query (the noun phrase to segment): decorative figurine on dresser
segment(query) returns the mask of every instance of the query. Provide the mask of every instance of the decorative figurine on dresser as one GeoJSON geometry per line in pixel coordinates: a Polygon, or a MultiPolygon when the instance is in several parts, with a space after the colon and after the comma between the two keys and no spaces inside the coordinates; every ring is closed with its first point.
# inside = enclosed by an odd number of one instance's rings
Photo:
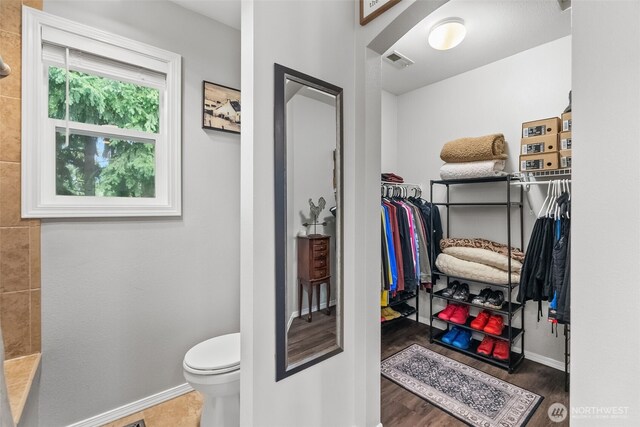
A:
{"type": "Polygon", "coordinates": [[[302,299],[303,289],[306,289],[308,297],[308,309],[307,322],[312,322],[312,312],[313,290],[316,289],[317,299],[317,311],[320,311],[320,303],[321,295],[320,290],[323,283],[327,285],[326,308],[325,314],[330,315],[331,311],[329,305],[331,293],[331,289],[330,281],[331,277],[330,254],[330,242],[331,236],[319,234],[317,234],[317,225],[326,225],[326,222],[318,223],[318,218],[320,213],[324,208],[326,203],[323,197],[320,197],[317,207],[310,198],[309,201],[312,222],[306,222],[302,224],[306,227],[314,225],[314,233],[304,236],[297,236],[298,258],[298,309],[299,317],[302,317],[302,299]]]}

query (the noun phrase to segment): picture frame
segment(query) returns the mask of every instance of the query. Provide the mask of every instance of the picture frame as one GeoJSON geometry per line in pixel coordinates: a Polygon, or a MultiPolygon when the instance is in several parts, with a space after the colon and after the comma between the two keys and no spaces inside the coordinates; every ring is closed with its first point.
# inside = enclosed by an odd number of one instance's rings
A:
{"type": "Polygon", "coordinates": [[[402,0],[360,0],[360,25],[363,26],[371,21],[401,1],[402,0]]]}
{"type": "Polygon", "coordinates": [[[202,112],[202,128],[206,129],[238,134],[241,134],[241,123],[240,90],[211,82],[207,81],[203,81],[202,112]]]}

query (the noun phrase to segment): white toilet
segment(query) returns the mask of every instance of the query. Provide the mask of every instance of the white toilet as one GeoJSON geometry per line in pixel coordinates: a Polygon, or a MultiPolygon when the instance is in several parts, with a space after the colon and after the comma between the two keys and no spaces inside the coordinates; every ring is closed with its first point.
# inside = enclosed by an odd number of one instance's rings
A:
{"type": "Polygon", "coordinates": [[[204,397],[200,427],[234,427],[239,426],[240,357],[240,332],[216,337],[200,343],[191,348],[186,354],[183,362],[184,376],[188,383],[204,397]]]}

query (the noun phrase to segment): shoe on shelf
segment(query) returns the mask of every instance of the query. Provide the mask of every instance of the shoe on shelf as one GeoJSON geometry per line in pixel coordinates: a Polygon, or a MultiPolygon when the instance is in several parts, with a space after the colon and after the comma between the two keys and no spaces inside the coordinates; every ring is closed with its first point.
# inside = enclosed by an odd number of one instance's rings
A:
{"type": "Polygon", "coordinates": [[[438,318],[445,321],[451,320],[450,319],[452,315],[455,311],[458,306],[457,304],[448,304],[446,308],[439,313],[438,314],[438,318]]]}
{"type": "Polygon", "coordinates": [[[489,336],[485,336],[485,337],[477,349],[477,353],[487,356],[491,356],[496,340],[495,338],[489,336]]]}
{"type": "Polygon", "coordinates": [[[508,360],[509,358],[509,354],[510,350],[509,345],[507,341],[499,340],[497,340],[493,351],[493,357],[499,360],[508,360]]]}
{"type": "Polygon", "coordinates": [[[485,302],[485,306],[491,307],[497,309],[501,309],[504,302],[504,293],[499,290],[495,290],[497,291],[492,291],[491,295],[488,298],[486,304],[485,302]]]}
{"type": "Polygon", "coordinates": [[[487,333],[495,335],[501,335],[504,327],[504,320],[502,316],[498,315],[492,315],[488,320],[486,325],[483,330],[487,333]]]}
{"type": "Polygon", "coordinates": [[[482,310],[471,323],[470,326],[474,329],[482,331],[485,327],[491,316],[490,312],[486,310],[482,310]]]}
{"type": "Polygon", "coordinates": [[[471,344],[472,339],[472,335],[470,331],[465,330],[461,330],[457,335],[451,344],[455,347],[465,350],[469,348],[471,344]]]}
{"type": "Polygon", "coordinates": [[[461,305],[456,307],[454,312],[451,315],[449,319],[450,322],[458,324],[465,324],[468,318],[469,314],[469,307],[467,306],[461,305]]]}
{"type": "Polygon", "coordinates": [[[441,339],[444,343],[451,344],[461,330],[461,329],[457,327],[453,327],[453,328],[443,335],[441,339]]]}
{"type": "Polygon", "coordinates": [[[443,296],[447,298],[451,298],[454,295],[458,288],[460,284],[457,280],[453,280],[448,286],[444,291],[443,289],[442,296],[443,296]]]}
{"type": "Polygon", "coordinates": [[[457,291],[453,294],[452,298],[459,301],[467,301],[469,297],[469,285],[465,283],[464,283],[459,286],[458,287],[457,291]]]}
{"type": "Polygon", "coordinates": [[[415,308],[405,302],[403,302],[399,304],[395,306],[394,305],[394,310],[400,312],[403,316],[407,315],[412,312],[415,311],[415,308]]]}
{"type": "Polygon", "coordinates": [[[381,310],[381,314],[388,322],[388,320],[392,320],[396,318],[401,317],[400,313],[394,310],[389,307],[386,307],[381,310]]]}
{"type": "Polygon", "coordinates": [[[487,287],[487,288],[482,289],[479,295],[475,296],[472,301],[473,304],[482,305],[484,306],[492,292],[492,289],[487,287]]]}

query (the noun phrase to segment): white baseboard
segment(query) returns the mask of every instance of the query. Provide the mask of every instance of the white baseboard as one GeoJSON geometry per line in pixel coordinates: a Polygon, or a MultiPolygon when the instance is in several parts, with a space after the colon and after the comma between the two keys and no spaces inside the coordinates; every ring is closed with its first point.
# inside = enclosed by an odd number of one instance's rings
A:
{"type": "Polygon", "coordinates": [[[187,383],[175,387],[147,397],[125,405],[73,424],[67,427],[98,427],[125,417],[144,410],[151,407],[193,391],[193,388],[187,383]]]}
{"type": "MultiPolygon", "coordinates": [[[[295,318],[298,317],[299,313],[296,309],[290,316],[287,326],[287,331],[289,330],[292,323],[295,318]]],[[[309,312],[309,308],[307,307],[302,310],[302,316],[307,315],[309,312]]],[[[327,307],[326,302],[324,303],[321,302],[320,306],[320,310],[324,309],[327,307]]],[[[335,306],[338,302],[334,299],[335,300],[331,300],[329,306],[335,306]]]]}
{"type": "Polygon", "coordinates": [[[525,359],[527,359],[544,365],[564,372],[564,361],[560,361],[528,351],[525,351],[525,359]]]}

